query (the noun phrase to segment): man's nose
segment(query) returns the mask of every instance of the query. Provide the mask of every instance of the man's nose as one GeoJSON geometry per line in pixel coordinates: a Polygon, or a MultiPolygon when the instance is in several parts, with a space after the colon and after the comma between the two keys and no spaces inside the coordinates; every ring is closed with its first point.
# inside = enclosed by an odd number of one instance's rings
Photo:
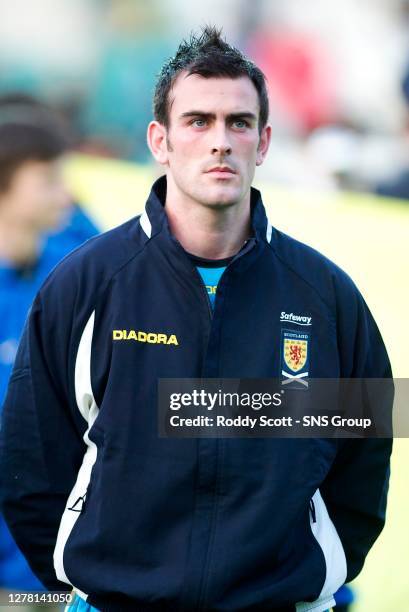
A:
{"type": "Polygon", "coordinates": [[[227,127],[224,125],[215,128],[213,135],[213,139],[212,154],[215,154],[223,156],[231,154],[232,150],[227,127]]]}

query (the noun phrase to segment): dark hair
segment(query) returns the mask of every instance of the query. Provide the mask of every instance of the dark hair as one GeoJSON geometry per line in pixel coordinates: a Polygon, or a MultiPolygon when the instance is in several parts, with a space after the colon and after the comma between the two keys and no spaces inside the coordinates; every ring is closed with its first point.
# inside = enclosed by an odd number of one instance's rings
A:
{"type": "Polygon", "coordinates": [[[206,26],[199,36],[192,34],[189,40],[182,41],[175,56],[169,59],[163,66],[159,74],[154,93],[153,108],[155,120],[169,128],[169,114],[170,108],[169,95],[176,78],[183,71],[187,71],[188,75],[197,74],[205,78],[220,77],[238,78],[246,75],[253,83],[258,93],[260,110],[259,117],[259,132],[267,124],[269,112],[269,105],[265,77],[260,69],[237,49],[231,46],[222,38],[221,31],[212,26],[206,26]]]}
{"type": "Polygon", "coordinates": [[[27,161],[51,161],[57,158],[67,151],[71,143],[68,133],[63,125],[48,107],[30,96],[23,94],[7,94],[0,98],[0,193],[7,191],[17,170],[27,161]]]}

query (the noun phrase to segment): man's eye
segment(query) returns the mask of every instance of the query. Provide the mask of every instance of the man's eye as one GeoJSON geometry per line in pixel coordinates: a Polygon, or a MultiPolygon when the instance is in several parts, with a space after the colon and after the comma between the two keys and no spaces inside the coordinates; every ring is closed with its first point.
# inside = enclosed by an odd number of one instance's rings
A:
{"type": "Polygon", "coordinates": [[[206,120],[204,119],[194,119],[193,121],[192,119],[191,125],[195,126],[196,127],[204,127],[206,124],[206,120]]]}
{"type": "Polygon", "coordinates": [[[249,126],[248,122],[244,120],[237,120],[233,122],[233,126],[238,129],[243,129],[249,126]]]}

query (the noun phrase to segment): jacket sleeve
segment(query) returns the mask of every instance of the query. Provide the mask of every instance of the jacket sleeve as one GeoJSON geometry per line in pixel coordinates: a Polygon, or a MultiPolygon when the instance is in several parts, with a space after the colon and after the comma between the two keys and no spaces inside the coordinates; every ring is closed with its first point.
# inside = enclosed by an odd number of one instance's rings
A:
{"type": "MultiPolygon", "coordinates": [[[[355,578],[362,569],[367,554],[382,530],[385,522],[386,505],[390,470],[390,456],[392,448],[392,437],[378,438],[373,437],[362,439],[344,439],[340,440],[336,459],[322,487],[321,492],[344,548],[347,562],[347,582],[355,578]]],[[[338,339],[342,378],[362,379],[362,385],[365,386],[365,379],[385,379],[386,392],[382,400],[387,419],[391,418],[393,398],[393,387],[391,367],[385,347],[375,322],[361,295],[348,278],[349,284],[348,292],[342,291],[338,298],[338,339]]],[[[363,403],[374,402],[373,395],[363,392],[363,403]]],[[[363,406],[363,410],[371,412],[371,405],[363,406]]]]}
{"type": "Polygon", "coordinates": [[[0,500],[5,519],[16,542],[40,581],[50,590],[70,590],[70,586],[57,580],[53,565],[53,554],[59,525],[69,493],[73,486],[84,454],[85,445],[82,439],[85,427],[73,409],[70,390],[70,372],[72,368],[70,353],[69,319],[63,324],[55,312],[67,310],[67,301],[61,296],[57,305],[51,302],[45,308],[39,294],[33,305],[24,329],[3,410],[0,434],[0,500]]]}

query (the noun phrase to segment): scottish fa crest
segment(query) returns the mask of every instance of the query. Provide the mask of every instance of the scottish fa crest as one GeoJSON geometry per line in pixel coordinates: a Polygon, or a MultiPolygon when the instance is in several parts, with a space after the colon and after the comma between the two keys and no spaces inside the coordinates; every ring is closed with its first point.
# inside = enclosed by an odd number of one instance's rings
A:
{"type": "Polygon", "coordinates": [[[306,333],[292,331],[282,330],[282,347],[281,351],[282,357],[282,385],[301,388],[308,387],[308,371],[310,347],[310,335],[306,333]]]}
{"type": "Polygon", "coordinates": [[[284,358],[285,364],[290,370],[294,372],[298,372],[303,369],[307,361],[308,351],[308,340],[301,340],[286,338],[284,338],[284,358]]]}

